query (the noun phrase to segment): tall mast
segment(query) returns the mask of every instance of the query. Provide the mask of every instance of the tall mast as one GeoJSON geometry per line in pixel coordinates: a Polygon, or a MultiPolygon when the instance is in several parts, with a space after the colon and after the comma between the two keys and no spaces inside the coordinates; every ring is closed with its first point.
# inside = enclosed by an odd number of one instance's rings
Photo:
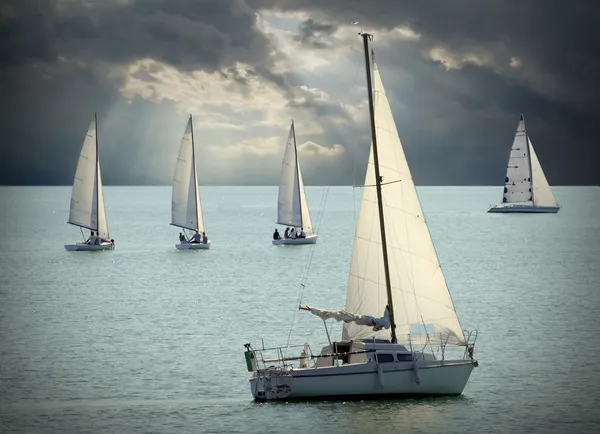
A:
{"type": "MultiPolygon", "coordinates": [[[[95,132],[95,136],[96,156],[95,160],[96,162],[95,173],[96,177],[95,181],[96,195],[96,232],[98,232],[100,227],[99,222],[99,182],[98,184],[99,176],[99,153],[98,138],[97,115],[97,111],[94,115],[95,132]]],[[[100,237],[100,233],[97,233],[97,236],[100,237]]]]}
{"type": "MultiPolygon", "coordinates": [[[[198,193],[197,176],[196,172],[195,153],[194,133],[193,122],[193,118],[190,113],[190,125],[191,129],[192,149],[192,167],[194,179],[194,183],[195,195],[194,195],[196,215],[197,219],[199,218],[198,209],[198,193]]],[[[197,221],[196,229],[199,233],[200,229],[200,223],[201,222],[197,221]]]]}
{"type": "Polygon", "coordinates": [[[384,269],[388,306],[391,324],[391,343],[397,343],[396,328],[394,317],[393,305],[388,258],[382,195],[381,179],[379,167],[375,121],[371,75],[371,67],[370,63],[368,41],[372,39],[372,35],[365,33],[360,34],[363,38],[365,58],[368,96],[372,139],[374,164],[375,172],[380,228],[382,247],[384,269]]]}
{"type": "Polygon", "coordinates": [[[521,119],[523,122],[524,131],[526,143],[527,151],[527,156],[529,164],[529,182],[531,197],[532,204],[535,205],[534,201],[533,182],[532,170],[533,171],[531,160],[531,151],[529,143],[529,140],[525,123],[523,114],[521,114],[521,119]]]}
{"type": "Polygon", "coordinates": [[[298,189],[298,194],[300,214],[301,229],[303,229],[303,222],[301,198],[299,168],[298,157],[298,153],[296,143],[295,131],[294,122],[292,118],[292,130],[294,146],[295,154],[296,174],[298,189]]]}

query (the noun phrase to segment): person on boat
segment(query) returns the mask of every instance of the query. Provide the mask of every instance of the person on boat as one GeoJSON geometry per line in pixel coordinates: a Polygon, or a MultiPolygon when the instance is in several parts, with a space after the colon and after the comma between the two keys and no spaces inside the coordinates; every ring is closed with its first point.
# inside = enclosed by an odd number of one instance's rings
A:
{"type": "Polygon", "coordinates": [[[291,228],[290,232],[289,233],[289,238],[293,239],[297,238],[297,234],[295,228],[291,228]]]}
{"type": "Polygon", "coordinates": [[[306,238],[306,235],[302,227],[301,230],[299,234],[298,233],[298,238],[306,238]]]}
{"type": "Polygon", "coordinates": [[[182,244],[186,242],[187,242],[187,240],[185,236],[181,231],[179,234],[179,240],[181,244],[182,242],[182,244]]]}
{"type": "Polygon", "coordinates": [[[202,232],[202,242],[203,244],[207,244],[208,240],[207,236],[206,236],[205,232],[202,232]]]}
{"type": "Polygon", "coordinates": [[[91,231],[91,235],[85,243],[88,244],[98,244],[98,235],[97,237],[94,231],[91,231]]]}
{"type": "Polygon", "coordinates": [[[195,233],[192,238],[189,242],[192,243],[197,243],[197,244],[201,243],[201,240],[199,232],[195,232],[195,233]]]}
{"type": "Polygon", "coordinates": [[[278,229],[275,229],[275,230],[273,234],[273,240],[280,240],[281,238],[280,233],[279,235],[278,229]]]}
{"type": "Polygon", "coordinates": [[[284,237],[285,239],[289,239],[289,234],[290,228],[288,227],[287,226],[284,232],[284,237]]]}

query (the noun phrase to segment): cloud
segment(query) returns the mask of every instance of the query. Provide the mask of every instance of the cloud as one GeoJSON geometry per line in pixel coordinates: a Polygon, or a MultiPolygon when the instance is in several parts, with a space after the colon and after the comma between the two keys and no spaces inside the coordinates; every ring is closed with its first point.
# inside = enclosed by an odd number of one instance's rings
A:
{"type": "Polygon", "coordinates": [[[497,183],[502,176],[518,113],[525,112],[532,137],[550,183],[600,183],[594,162],[600,159],[595,142],[599,96],[595,84],[600,68],[599,43],[592,38],[599,7],[588,1],[577,8],[552,0],[520,3],[518,15],[512,5],[502,0],[439,2],[434,9],[420,2],[361,2],[357,0],[180,0],[34,0],[30,1],[4,0],[0,8],[0,35],[12,43],[0,46],[0,96],[6,104],[0,122],[3,133],[0,161],[0,183],[70,183],[84,131],[96,110],[100,119],[101,160],[106,183],[168,183],[188,112],[193,114],[200,150],[211,163],[203,173],[203,183],[276,183],[281,155],[291,118],[296,122],[305,183],[360,183],[370,141],[362,46],[357,34],[360,30],[375,33],[372,43],[416,183],[497,183]]]}
{"type": "Polygon", "coordinates": [[[326,23],[317,22],[312,19],[307,19],[300,24],[297,35],[293,38],[298,42],[309,45],[312,48],[331,48],[332,44],[326,40],[336,31],[336,26],[326,23]]]}

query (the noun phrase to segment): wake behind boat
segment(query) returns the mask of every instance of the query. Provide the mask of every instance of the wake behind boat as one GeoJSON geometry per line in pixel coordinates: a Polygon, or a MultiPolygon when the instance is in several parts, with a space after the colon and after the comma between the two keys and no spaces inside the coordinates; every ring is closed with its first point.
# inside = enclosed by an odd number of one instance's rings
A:
{"type": "Polygon", "coordinates": [[[295,135],[295,129],[293,119],[292,121],[282,163],[279,188],[277,224],[287,226],[282,238],[277,228],[274,232],[272,241],[273,245],[292,245],[315,244],[317,240],[317,234],[313,233],[312,225],[298,158],[298,153],[295,135]]]}
{"type": "Polygon", "coordinates": [[[374,97],[371,82],[368,34],[363,34],[372,139],[372,143],[355,234],[345,309],[340,311],[301,306],[302,310],[311,312],[323,320],[329,344],[314,354],[309,344],[276,348],[258,348],[246,343],[246,364],[251,374],[250,387],[254,399],[259,401],[319,398],[359,399],[386,396],[458,395],[462,393],[473,369],[479,363],[472,358],[477,332],[466,335],[461,326],[425,220],[378,69],[373,60],[374,97]],[[341,340],[332,342],[325,322],[330,319],[344,322],[341,340]],[[292,348],[302,349],[299,355],[287,355],[292,348]]]}
{"type": "Polygon", "coordinates": [[[557,213],[560,208],[556,201],[542,169],[533,146],[527,132],[523,115],[521,115],[512,146],[506,173],[503,197],[503,203],[491,207],[487,212],[491,213],[557,213]]]}
{"type": "Polygon", "coordinates": [[[69,251],[87,251],[110,250],[114,249],[114,240],[110,239],[107,222],[104,203],[98,151],[97,116],[95,114],[86,134],[79,157],[72,189],[69,218],[68,223],[91,231],[90,237],[86,241],[64,245],[65,249],[69,251]]]}
{"type": "Polygon", "coordinates": [[[175,245],[178,250],[196,250],[209,249],[211,243],[206,236],[203,222],[201,201],[198,187],[195,157],[195,152],[192,116],[190,114],[181,143],[176,164],[172,188],[172,215],[171,224],[182,229],[179,235],[180,243],[175,245]]]}

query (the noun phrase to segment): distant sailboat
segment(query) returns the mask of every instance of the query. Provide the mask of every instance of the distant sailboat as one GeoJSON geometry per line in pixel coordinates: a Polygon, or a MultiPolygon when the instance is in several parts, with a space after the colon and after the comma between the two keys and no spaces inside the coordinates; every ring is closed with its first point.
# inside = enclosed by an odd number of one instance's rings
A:
{"type": "Polygon", "coordinates": [[[272,243],[275,245],[290,245],[313,244],[317,242],[317,234],[313,234],[313,230],[308,205],[305,194],[303,181],[298,158],[298,153],[295,135],[295,129],[293,119],[292,121],[283,159],[279,186],[278,207],[277,223],[293,229],[294,233],[299,233],[304,230],[305,237],[297,237],[293,234],[290,238],[273,239],[272,243]]]}
{"type": "Polygon", "coordinates": [[[328,310],[305,306],[299,307],[325,321],[331,319],[344,322],[341,340],[332,342],[326,323],[325,330],[329,344],[315,354],[306,342],[299,356],[285,354],[292,346],[271,349],[245,344],[247,369],[251,372],[250,387],[254,399],[260,401],[317,398],[351,398],[360,399],[397,396],[460,395],[478,361],[472,358],[476,333],[465,335],[458,318],[415,188],[377,65],[373,62],[374,85],[372,89],[368,42],[369,34],[363,34],[371,126],[372,142],[356,229],[344,311],[328,310]]]}
{"type": "Polygon", "coordinates": [[[487,212],[496,213],[557,213],[560,209],[547,181],[527,132],[523,115],[521,115],[511,150],[507,168],[503,198],[503,203],[491,207],[487,212]]]}
{"type": "Polygon", "coordinates": [[[181,143],[176,164],[172,188],[172,212],[171,225],[184,229],[179,243],[175,245],[178,250],[186,250],[209,249],[211,242],[205,238],[205,230],[202,215],[202,206],[198,187],[195,157],[195,151],[192,116],[190,114],[181,143]]]}
{"type": "Polygon", "coordinates": [[[114,240],[110,240],[105,210],[98,152],[97,115],[95,114],[86,134],[79,157],[73,184],[70,206],[70,211],[68,223],[94,232],[86,241],[65,245],[65,249],[71,251],[86,251],[109,250],[114,249],[114,240]]]}

